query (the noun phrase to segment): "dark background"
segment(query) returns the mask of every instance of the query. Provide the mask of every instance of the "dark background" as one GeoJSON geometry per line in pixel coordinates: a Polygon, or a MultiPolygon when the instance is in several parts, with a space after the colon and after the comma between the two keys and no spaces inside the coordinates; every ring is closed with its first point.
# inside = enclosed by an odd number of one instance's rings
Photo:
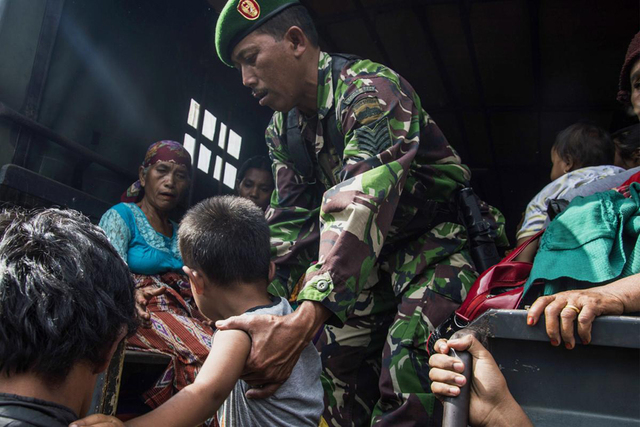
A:
{"type": "MultiPolygon", "coordinates": [[[[558,131],[577,121],[589,121],[612,131],[636,122],[615,100],[619,75],[629,41],[640,28],[640,8],[638,0],[581,1],[567,0],[446,0],[416,1],[354,0],[302,0],[316,20],[324,50],[353,53],[386,64],[404,76],[420,94],[424,106],[474,173],[473,184],[479,194],[506,214],[510,238],[529,199],[549,181],[551,146],[558,131]]],[[[183,141],[187,133],[235,168],[251,155],[267,153],[262,135],[272,112],[259,106],[242,85],[239,73],[223,65],[216,57],[213,36],[216,19],[224,1],[208,0],[0,0],[0,102],[135,173],[149,144],[162,138],[183,141]],[[234,159],[186,123],[192,98],[218,118],[216,138],[222,121],[244,139],[239,159],[234,159]]],[[[75,187],[113,204],[132,179],[80,159],[76,154],[37,136],[27,147],[23,133],[14,123],[0,118],[0,165],[19,160],[33,171],[75,187]]],[[[193,202],[206,196],[232,191],[213,178],[213,161],[207,172],[198,171],[193,202]]]]}

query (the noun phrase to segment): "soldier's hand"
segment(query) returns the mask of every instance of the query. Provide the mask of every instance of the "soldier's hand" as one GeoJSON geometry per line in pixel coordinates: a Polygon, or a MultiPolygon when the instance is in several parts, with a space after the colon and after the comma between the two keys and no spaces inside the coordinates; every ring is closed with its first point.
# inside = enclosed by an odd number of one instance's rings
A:
{"type": "Polygon", "coordinates": [[[263,398],[271,396],[289,377],[301,353],[308,344],[318,328],[330,316],[317,307],[317,303],[305,302],[295,312],[285,316],[261,315],[232,317],[223,321],[216,322],[216,327],[221,330],[234,329],[244,330],[252,337],[252,347],[241,378],[253,387],[245,394],[249,398],[263,398]]]}

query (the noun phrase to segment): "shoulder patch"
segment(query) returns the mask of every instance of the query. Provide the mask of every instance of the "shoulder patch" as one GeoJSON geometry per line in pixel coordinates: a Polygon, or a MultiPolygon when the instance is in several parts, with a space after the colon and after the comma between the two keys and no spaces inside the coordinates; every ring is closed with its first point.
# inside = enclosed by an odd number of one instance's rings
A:
{"type": "Polygon", "coordinates": [[[349,95],[342,103],[345,107],[351,104],[356,97],[364,93],[377,92],[377,89],[373,86],[364,86],[359,88],[349,95]]]}
{"type": "Polygon", "coordinates": [[[382,117],[384,113],[384,111],[377,97],[366,97],[357,101],[353,106],[352,110],[357,122],[365,126],[376,121],[382,117]]]}

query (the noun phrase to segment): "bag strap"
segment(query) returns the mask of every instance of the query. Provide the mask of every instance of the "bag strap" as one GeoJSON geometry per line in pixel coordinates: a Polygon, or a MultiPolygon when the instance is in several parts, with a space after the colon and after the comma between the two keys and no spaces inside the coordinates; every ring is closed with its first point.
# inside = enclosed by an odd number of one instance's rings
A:
{"type": "MultiPolygon", "coordinates": [[[[310,183],[315,183],[313,162],[310,154],[302,138],[297,107],[286,112],[286,130],[287,144],[294,164],[302,176],[310,183]]],[[[335,109],[335,91],[343,68],[349,63],[361,59],[355,55],[336,53],[338,54],[331,54],[332,62],[332,80],[334,95],[334,101],[326,116],[325,139],[329,141],[334,147],[340,158],[342,158],[344,150],[344,136],[337,127],[337,119],[335,109]]]]}
{"type": "Polygon", "coordinates": [[[542,229],[532,236],[530,238],[515,249],[506,257],[500,262],[503,263],[511,261],[523,252],[529,245],[540,237],[544,233],[545,229],[542,229]]]}

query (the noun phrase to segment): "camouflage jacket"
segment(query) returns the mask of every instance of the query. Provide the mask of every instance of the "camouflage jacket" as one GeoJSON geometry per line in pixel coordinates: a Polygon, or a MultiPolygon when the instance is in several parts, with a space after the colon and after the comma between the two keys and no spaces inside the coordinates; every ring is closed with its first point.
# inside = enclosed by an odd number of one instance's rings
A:
{"type": "MultiPolygon", "coordinates": [[[[309,118],[299,114],[301,133],[314,162],[315,180],[307,181],[297,169],[289,153],[286,138],[286,113],[275,113],[266,131],[266,140],[273,164],[276,186],[267,215],[271,230],[272,257],[277,267],[277,275],[269,290],[276,295],[289,296],[300,277],[306,282],[297,299],[320,301],[335,315],[328,323],[341,324],[351,312],[360,291],[378,282],[378,269],[398,247],[421,235],[433,226],[434,217],[445,212],[453,191],[469,182],[470,174],[433,120],[422,108],[420,99],[408,82],[387,67],[367,60],[352,62],[343,69],[334,93],[330,56],[322,51],[319,62],[318,105],[317,115],[309,118]],[[344,136],[344,151],[341,159],[333,147],[323,139],[325,117],[334,103],[338,128],[344,136]]],[[[411,279],[391,270],[394,290],[398,295],[411,279]]],[[[457,226],[457,218],[451,218],[452,227],[457,226]]]]}

